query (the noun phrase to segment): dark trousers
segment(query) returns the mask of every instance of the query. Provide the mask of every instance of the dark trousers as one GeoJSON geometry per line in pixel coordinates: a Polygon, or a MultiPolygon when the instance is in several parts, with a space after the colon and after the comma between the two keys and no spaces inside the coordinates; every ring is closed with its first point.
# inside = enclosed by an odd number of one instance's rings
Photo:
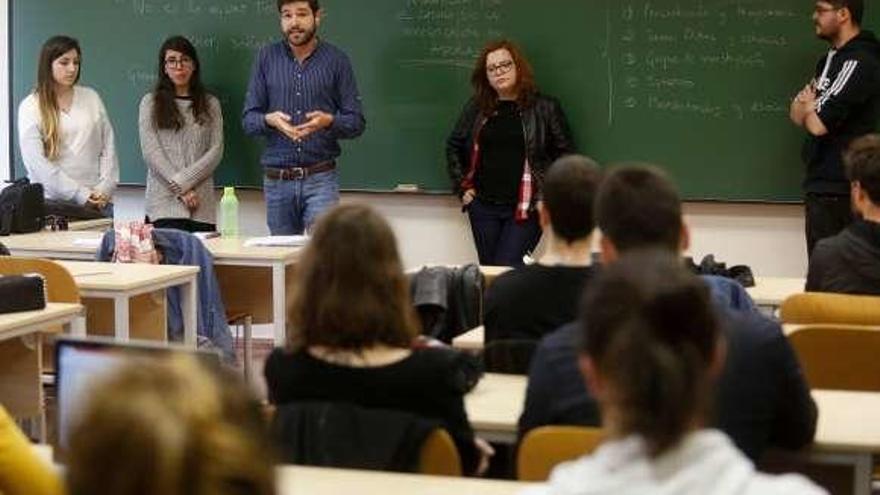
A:
{"type": "Polygon", "coordinates": [[[850,195],[840,195],[807,193],[805,200],[806,239],[807,243],[808,256],[810,256],[816,244],[822,239],[836,235],[851,223],[853,219],[850,195]]]}
{"type": "Polygon", "coordinates": [[[216,231],[216,225],[184,218],[167,218],[157,219],[151,222],[148,216],[145,221],[152,224],[155,228],[172,229],[177,229],[193,233],[196,232],[212,232],[216,231]]]}
{"type": "Polygon", "coordinates": [[[534,249],[540,237],[541,232],[536,213],[530,213],[528,220],[522,223],[517,223],[515,219],[515,207],[511,205],[498,205],[482,202],[478,199],[474,199],[468,207],[469,217],[479,259],[480,265],[515,266],[521,266],[523,262],[523,256],[534,249]]]}

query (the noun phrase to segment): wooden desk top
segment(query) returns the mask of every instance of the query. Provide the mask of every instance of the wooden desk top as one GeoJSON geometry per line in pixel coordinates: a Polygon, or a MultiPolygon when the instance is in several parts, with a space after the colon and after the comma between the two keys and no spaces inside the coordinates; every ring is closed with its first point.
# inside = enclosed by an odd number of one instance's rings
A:
{"type": "Polygon", "coordinates": [[[815,443],[815,448],[822,451],[839,452],[837,451],[880,453],[880,425],[877,420],[880,415],[880,393],[821,390],[813,390],[812,395],[817,404],[819,413],[815,443]]]}
{"type": "Polygon", "coordinates": [[[19,256],[53,258],[70,258],[91,260],[95,258],[98,248],[94,245],[77,245],[75,241],[80,240],[100,241],[103,232],[85,231],[59,231],[57,232],[40,232],[4,237],[2,241],[14,256],[19,256]]]}
{"type": "Polygon", "coordinates": [[[81,304],[63,303],[48,303],[45,309],[33,311],[0,314],[0,340],[4,340],[14,338],[31,333],[39,332],[51,327],[71,321],[83,312],[81,304]]]}
{"type": "Polygon", "coordinates": [[[113,227],[113,218],[99,218],[101,219],[73,221],[68,224],[68,230],[73,231],[102,231],[113,227]]]}
{"type": "Polygon", "coordinates": [[[481,325],[470,330],[454,338],[452,342],[452,346],[457,349],[475,351],[479,351],[483,350],[484,346],[485,331],[484,326],[481,325]]]}
{"type": "Polygon", "coordinates": [[[764,277],[756,277],[755,282],[755,287],[747,288],[747,291],[758,306],[779,306],[789,296],[798,293],[804,292],[805,284],[805,278],[764,277]]]}
{"type": "Polygon", "coordinates": [[[527,377],[520,375],[514,375],[486,373],[475,389],[465,396],[465,407],[470,421],[476,433],[491,437],[516,435],[519,416],[523,408],[527,381],[527,377]]]}
{"type": "Polygon", "coordinates": [[[270,261],[277,261],[291,263],[298,259],[303,248],[290,246],[261,246],[245,247],[244,243],[248,237],[229,238],[215,237],[204,241],[205,246],[209,249],[217,262],[221,263],[233,260],[270,261]]]}
{"type": "Polygon", "coordinates": [[[108,291],[118,291],[122,292],[136,290],[148,287],[171,284],[176,281],[182,281],[199,272],[199,267],[193,266],[171,265],[160,265],[129,263],[117,263],[74,261],[57,261],[61,265],[71,273],[77,285],[81,290],[108,291]]]}
{"type": "Polygon", "coordinates": [[[458,477],[449,477],[329,468],[324,468],[286,465],[276,469],[278,495],[333,495],[348,494],[371,495],[387,495],[395,493],[413,495],[513,495],[529,485],[528,483],[458,477]]]}

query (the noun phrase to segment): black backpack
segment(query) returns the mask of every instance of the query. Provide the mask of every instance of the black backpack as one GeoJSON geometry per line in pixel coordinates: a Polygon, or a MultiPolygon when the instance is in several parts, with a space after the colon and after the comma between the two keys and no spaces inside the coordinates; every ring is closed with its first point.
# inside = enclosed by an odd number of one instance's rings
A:
{"type": "Polygon", "coordinates": [[[41,184],[32,184],[26,177],[13,182],[0,192],[0,235],[4,236],[13,233],[27,233],[39,231],[44,227],[45,219],[45,203],[43,187],[41,184]]]}

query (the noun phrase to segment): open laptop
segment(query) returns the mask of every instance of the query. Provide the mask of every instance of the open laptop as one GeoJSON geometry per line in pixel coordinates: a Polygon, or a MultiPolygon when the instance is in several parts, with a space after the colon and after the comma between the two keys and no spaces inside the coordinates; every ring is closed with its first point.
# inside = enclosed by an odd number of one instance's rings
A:
{"type": "Polygon", "coordinates": [[[71,428],[88,397],[88,392],[94,388],[95,384],[105,376],[124,364],[133,357],[144,358],[160,358],[167,357],[173,353],[192,353],[211,365],[221,366],[221,358],[218,353],[191,349],[181,346],[162,343],[138,342],[121,342],[106,338],[82,338],[64,337],[56,340],[55,357],[57,409],[57,446],[60,454],[67,450],[71,428]]]}

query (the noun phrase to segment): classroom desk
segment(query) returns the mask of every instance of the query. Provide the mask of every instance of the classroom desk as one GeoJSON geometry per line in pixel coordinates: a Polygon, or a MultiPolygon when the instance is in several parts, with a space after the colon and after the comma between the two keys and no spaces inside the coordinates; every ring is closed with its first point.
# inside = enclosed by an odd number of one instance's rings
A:
{"type": "Polygon", "coordinates": [[[102,231],[113,227],[113,218],[99,218],[101,219],[72,221],[68,225],[68,231],[102,231]]]}
{"type": "Polygon", "coordinates": [[[287,308],[287,288],[292,282],[294,264],[300,257],[303,247],[245,247],[244,243],[248,238],[223,238],[219,237],[206,240],[205,245],[213,255],[218,278],[220,282],[224,300],[228,310],[242,311],[253,315],[253,322],[258,324],[271,322],[276,345],[283,345],[286,340],[287,308]],[[271,301],[271,312],[269,318],[261,318],[266,301],[271,301]],[[271,288],[271,295],[266,298],[263,291],[267,286],[271,288]],[[267,284],[262,272],[267,272],[272,281],[267,284]]]}
{"type": "MultiPolygon", "coordinates": [[[[292,280],[292,266],[298,260],[302,247],[244,247],[245,238],[218,238],[207,239],[204,244],[214,257],[215,265],[227,309],[252,314],[254,324],[271,323],[276,343],[281,344],[285,341],[287,316],[286,311],[287,289],[292,280]]],[[[15,236],[3,241],[13,256],[74,260],[94,260],[97,252],[95,245],[77,245],[76,240],[99,239],[103,233],[65,231],[61,232],[44,232],[15,236]]]]}
{"type": "Polygon", "coordinates": [[[450,477],[332,468],[327,468],[287,465],[276,468],[276,487],[279,495],[330,495],[349,494],[370,495],[386,495],[393,493],[420,495],[513,495],[531,484],[520,482],[458,477],[450,477]]]}
{"type": "Polygon", "coordinates": [[[485,341],[485,331],[484,326],[480,325],[454,338],[451,344],[454,348],[466,351],[478,352],[483,350],[485,341]]]}
{"type": "Polygon", "coordinates": [[[109,299],[113,301],[114,329],[116,340],[128,340],[130,335],[130,311],[132,299],[136,296],[164,290],[171,287],[181,286],[181,305],[184,327],[184,344],[196,347],[198,296],[197,277],[200,267],[193,266],[71,261],[58,261],[73,277],[83,298],[109,299]]]}
{"type": "MultiPolygon", "coordinates": [[[[794,456],[804,456],[805,460],[822,464],[851,466],[857,495],[869,495],[874,455],[880,454],[880,424],[877,420],[880,415],[880,393],[821,390],[812,390],[819,412],[816,436],[812,449],[794,456]]],[[[485,375],[475,389],[465,397],[465,406],[475,433],[490,441],[511,444],[516,441],[518,419],[523,407],[527,378],[523,376],[490,373],[485,375]]]]}
{"type": "Polygon", "coordinates": [[[73,322],[82,314],[82,306],[78,304],[62,303],[48,303],[45,309],[34,311],[0,314],[0,374],[3,378],[0,382],[0,401],[13,417],[23,418],[32,417],[39,417],[41,426],[40,437],[45,440],[45,412],[41,378],[42,364],[42,338],[29,338],[36,334],[56,331],[55,329],[62,328],[66,332],[70,332],[73,322]]]}
{"type": "Polygon", "coordinates": [[[804,278],[766,277],[756,277],[755,281],[756,285],[746,289],[749,294],[758,306],[775,308],[779,307],[786,298],[791,295],[804,292],[806,282],[804,278]]]}

